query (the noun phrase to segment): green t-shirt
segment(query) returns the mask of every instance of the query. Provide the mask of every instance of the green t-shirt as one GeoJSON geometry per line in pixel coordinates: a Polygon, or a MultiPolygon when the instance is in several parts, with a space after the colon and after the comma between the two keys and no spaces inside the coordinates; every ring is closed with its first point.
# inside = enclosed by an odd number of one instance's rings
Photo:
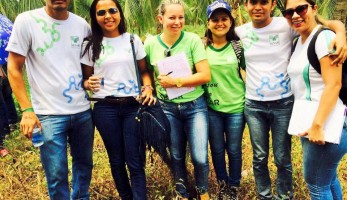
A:
{"type": "MultiPolygon", "coordinates": [[[[160,34],[145,41],[144,47],[147,55],[147,62],[150,69],[154,71],[155,87],[156,87],[157,97],[161,100],[168,102],[181,103],[192,101],[196,99],[201,96],[204,92],[202,86],[197,86],[194,91],[185,94],[176,98],[169,100],[165,88],[161,87],[157,79],[157,77],[159,74],[157,66],[157,62],[165,58],[164,51],[168,48],[163,42],[160,38],[160,34]]],[[[171,56],[180,53],[184,52],[187,58],[193,74],[196,73],[196,68],[195,70],[194,64],[206,59],[206,53],[202,41],[199,36],[193,33],[187,32],[182,31],[180,38],[176,42],[170,49],[171,56]]]]}
{"type": "Polygon", "coordinates": [[[243,112],[244,108],[245,96],[245,86],[243,81],[240,77],[238,71],[238,63],[236,55],[231,44],[227,43],[223,48],[217,49],[210,45],[206,49],[207,56],[208,62],[210,66],[211,72],[212,77],[210,82],[205,85],[207,93],[207,101],[210,108],[217,111],[225,113],[238,113],[243,112]]]}

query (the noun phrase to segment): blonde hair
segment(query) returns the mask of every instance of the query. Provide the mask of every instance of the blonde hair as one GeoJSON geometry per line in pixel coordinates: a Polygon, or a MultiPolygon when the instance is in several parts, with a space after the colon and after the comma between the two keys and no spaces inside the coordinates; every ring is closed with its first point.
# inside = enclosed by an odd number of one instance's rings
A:
{"type": "Polygon", "coordinates": [[[158,16],[159,15],[163,16],[164,15],[166,11],[166,7],[169,5],[176,4],[181,5],[184,9],[186,5],[185,4],[182,0],[162,0],[160,4],[157,9],[158,16]]]}

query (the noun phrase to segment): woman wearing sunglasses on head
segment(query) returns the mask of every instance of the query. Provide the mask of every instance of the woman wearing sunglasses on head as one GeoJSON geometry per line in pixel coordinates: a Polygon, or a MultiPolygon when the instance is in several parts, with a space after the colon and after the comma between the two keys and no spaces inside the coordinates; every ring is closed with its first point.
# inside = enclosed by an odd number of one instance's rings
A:
{"type": "MultiPolygon", "coordinates": [[[[145,149],[140,148],[140,139],[139,124],[135,119],[140,104],[134,99],[139,93],[139,87],[141,83],[137,83],[135,67],[130,40],[130,34],[126,32],[126,24],[123,12],[118,1],[114,0],[94,0],[91,6],[90,11],[92,34],[85,42],[82,61],[83,76],[84,80],[83,84],[86,89],[93,91],[93,98],[107,99],[109,101],[100,101],[94,104],[93,115],[93,119],[98,130],[104,142],[108,155],[111,168],[111,172],[121,199],[126,200],[146,200],[146,181],[144,167],[144,157],[145,149]],[[126,165],[130,173],[130,183],[128,176],[126,165]]],[[[139,37],[135,35],[134,40],[135,54],[144,85],[142,96],[143,104],[152,105],[155,101],[152,94],[151,80],[150,76],[146,69],[145,52],[141,41],[139,37]]]]}
{"type": "Polygon", "coordinates": [[[342,64],[331,64],[336,56],[329,56],[329,44],[335,37],[335,33],[329,30],[323,30],[318,36],[315,45],[315,51],[321,67],[321,75],[310,64],[307,54],[308,47],[314,35],[320,27],[315,20],[318,8],[314,1],[310,0],[286,0],[285,3],[286,10],[282,11],[289,25],[300,34],[288,67],[288,73],[291,79],[291,86],[295,97],[295,101],[301,100],[319,102],[319,106],[314,118],[313,122],[310,128],[300,135],[309,137],[302,137],[301,140],[303,151],[303,158],[304,178],[309,188],[311,199],[317,200],[320,199],[328,200],[335,199],[342,199],[342,193],[340,184],[337,175],[337,168],[340,161],[347,151],[347,133],[346,120],[342,131],[340,144],[336,144],[325,142],[323,128],[329,115],[336,106],[343,104],[339,97],[339,93],[341,86],[342,68],[342,64]]]}
{"type": "Polygon", "coordinates": [[[147,55],[147,61],[154,72],[154,76],[157,94],[162,107],[170,122],[171,128],[171,144],[170,149],[171,153],[174,177],[178,198],[186,199],[189,197],[187,184],[186,157],[186,145],[188,140],[191,155],[194,167],[196,187],[201,199],[209,199],[208,192],[208,174],[209,170],[208,159],[208,125],[207,106],[206,101],[203,95],[204,91],[200,85],[210,82],[210,72],[203,44],[200,38],[195,34],[183,31],[183,28],[185,20],[183,3],[179,0],[163,0],[160,4],[158,10],[158,18],[163,28],[162,33],[147,40],[144,45],[147,55]],[[187,58],[192,74],[187,76],[177,76],[178,70],[173,69],[171,74],[167,72],[160,74],[157,65],[158,61],[163,60],[165,57],[176,56],[181,53],[187,58]],[[182,87],[194,87],[193,91],[187,93],[172,99],[168,98],[167,88],[180,88],[182,87]]]}

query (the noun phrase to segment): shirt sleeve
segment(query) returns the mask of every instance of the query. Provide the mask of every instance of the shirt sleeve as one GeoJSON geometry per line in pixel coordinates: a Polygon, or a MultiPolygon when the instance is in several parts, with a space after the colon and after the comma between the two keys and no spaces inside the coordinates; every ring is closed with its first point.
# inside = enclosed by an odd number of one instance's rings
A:
{"type": "Polygon", "coordinates": [[[316,41],[315,48],[316,53],[319,60],[323,57],[329,54],[329,46],[331,42],[336,36],[334,32],[329,30],[323,30],[318,36],[316,41]]]}
{"type": "Polygon", "coordinates": [[[92,49],[90,45],[89,51],[88,49],[85,54],[84,52],[85,52],[88,41],[86,40],[85,40],[82,45],[82,52],[81,63],[88,66],[94,66],[94,62],[92,60],[92,49]]]}
{"type": "Polygon", "coordinates": [[[206,52],[202,41],[198,35],[194,34],[192,42],[192,47],[191,52],[192,50],[192,56],[194,64],[206,59],[207,59],[206,52]]]}
{"type": "Polygon", "coordinates": [[[143,43],[142,42],[138,35],[135,35],[134,33],[134,39],[136,58],[138,60],[140,60],[146,57],[146,54],[143,43]]]}
{"type": "Polygon", "coordinates": [[[144,45],[144,49],[147,56],[146,55],[146,60],[148,69],[152,70],[154,69],[152,65],[151,64],[150,60],[151,56],[150,51],[151,47],[150,49],[151,44],[150,46],[152,40],[151,39],[153,38],[147,38],[145,41],[144,45]]]}
{"type": "Polygon", "coordinates": [[[29,25],[29,20],[33,19],[30,17],[28,12],[26,12],[17,16],[17,17],[13,26],[12,32],[6,50],[7,51],[16,53],[26,57],[31,47],[32,40],[31,35],[30,33],[31,29],[29,25]]]}

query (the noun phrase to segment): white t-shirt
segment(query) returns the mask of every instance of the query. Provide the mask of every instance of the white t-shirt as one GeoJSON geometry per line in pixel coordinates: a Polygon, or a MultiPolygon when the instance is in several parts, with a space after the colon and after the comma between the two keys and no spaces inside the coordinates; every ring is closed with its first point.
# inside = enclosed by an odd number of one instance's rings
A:
{"type": "MultiPolygon", "coordinates": [[[[126,33],[114,38],[110,38],[104,37],[102,42],[105,50],[102,50],[99,59],[94,63],[92,62],[91,57],[91,49],[88,54],[84,55],[81,61],[85,65],[94,67],[94,74],[99,76],[104,77],[104,88],[102,88],[97,92],[93,94],[93,97],[99,98],[103,98],[106,96],[113,96],[122,97],[135,96],[139,94],[139,85],[137,82],[137,78],[130,40],[130,33],[126,33]]],[[[135,50],[136,60],[140,60],[144,58],[146,54],[144,50],[143,45],[140,39],[137,35],[134,35],[134,44],[135,50]]]]}
{"type": "MultiPolygon", "coordinates": [[[[288,73],[291,79],[291,84],[294,95],[296,100],[310,100],[319,102],[322,94],[325,87],[322,77],[309,63],[307,55],[308,46],[313,36],[318,30],[319,26],[316,26],[304,43],[302,45],[302,39],[303,38],[299,37],[297,44],[290,61],[288,68],[288,73]]],[[[315,46],[315,51],[317,55],[318,59],[320,59],[325,56],[329,54],[329,46],[331,42],[335,37],[335,33],[329,30],[324,30],[318,35],[315,46]]],[[[343,103],[340,99],[338,103],[343,103]]]]}
{"type": "Polygon", "coordinates": [[[58,115],[73,114],[84,111],[90,108],[90,103],[87,101],[85,92],[81,86],[82,80],[82,75],[80,62],[81,46],[84,38],[90,34],[90,28],[86,21],[82,18],[70,12],[67,20],[56,20],[47,15],[43,7],[35,10],[25,12],[17,16],[9,42],[6,50],[19,54],[26,57],[25,62],[28,79],[31,90],[31,96],[32,104],[36,114],[53,115],[58,115]]]}
{"type": "Polygon", "coordinates": [[[246,65],[246,98],[259,101],[270,101],[285,98],[291,95],[290,80],[287,73],[287,68],[291,52],[292,40],[296,34],[289,26],[285,18],[281,17],[273,17],[271,22],[268,26],[261,28],[254,28],[251,22],[236,28],[236,31],[242,42],[245,50],[244,50],[246,65]]]}

